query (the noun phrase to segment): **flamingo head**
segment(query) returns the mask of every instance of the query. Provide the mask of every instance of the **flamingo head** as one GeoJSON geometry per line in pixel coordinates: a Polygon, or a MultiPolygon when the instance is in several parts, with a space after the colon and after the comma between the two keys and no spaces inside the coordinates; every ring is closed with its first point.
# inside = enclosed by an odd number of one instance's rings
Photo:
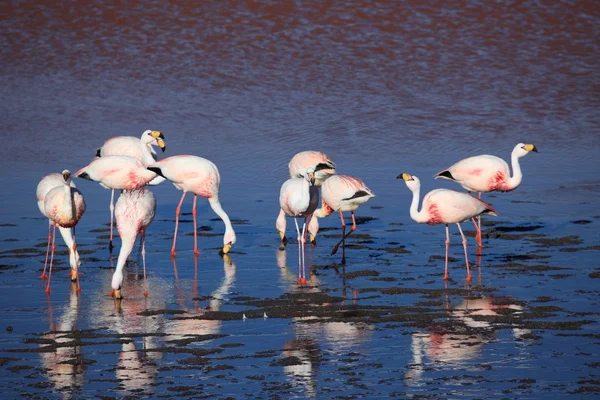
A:
{"type": "Polygon", "coordinates": [[[66,184],[69,184],[71,180],[71,174],[69,170],[63,170],[62,172],[62,176],[66,184]]]}
{"type": "Polygon", "coordinates": [[[410,190],[413,191],[417,190],[420,186],[420,181],[418,177],[411,175],[407,173],[403,173],[399,175],[398,174],[397,179],[403,179],[410,190]]]}
{"type": "Polygon", "coordinates": [[[225,233],[223,240],[224,244],[222,251],[223,254],[227,254],[235,243],[236,241],[236,235],[233,229],[227,229],[225,233]]]}
{"type": "Polygon", "coordinates": [[[120,293],[123,280],[123,274],[121,269],[117,269],[113,275],[112,280],[111,286],[114,291],[114,296],[117,298],[121,298],[120,293]]]}
{"type": "Polygon", "coordinates": [[[313,168],[309,168],[307,169],[306,170],[305,179],[309,181],[311,185],[314,185],[315,183],[315,171],[313,168]]]}
{"type": "Polygon", "coordinates": [[[146,130],[142,135],[142,142],[148,145],[152,145],[156,144],[164,152],[166,149],[166,144],[164,140],[164,135],[159,131],[146,130]]]}
{"type": "Polygon", "coordinates": [[[538,152],[538,150],[536,146],[532,144],[526,144],[520,143],[515,146],[513,152],[518,158],[522,157],[526,155],[530,152],[538,152]]]}

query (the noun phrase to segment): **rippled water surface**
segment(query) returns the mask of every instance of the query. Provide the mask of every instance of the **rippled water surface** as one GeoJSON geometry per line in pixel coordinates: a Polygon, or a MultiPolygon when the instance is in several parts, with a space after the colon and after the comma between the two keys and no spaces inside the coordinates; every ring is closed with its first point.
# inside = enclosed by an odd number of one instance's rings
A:
{"type": "Polygon", "coordinates": [[[0,220],[0,380],[4,397],[39,396],[54,398],[193,397],[222,398],[535,398],[592,397],[600,391],[598,288],[600,109],[600,10],[594,1],[545,1],[373,2],[358,0],[341,2],[89,2],[85,3],[15,1],[0,7],[8,17],[0,20],[0,117],[2,122],[0,220]],[[88,205],[76,231],[82,259],[81,293],[78,297],[69,283],[67,251],[60,238],[51,295],[46,296],[40,278],[46,247],[47,223],[36,208],[35,189],[42,175],[67,169],[75,171],[89,163],[98,147],[112,135],[140,135],[146,128],[163,131],[168,155],[194,154],[213,160],[222,174],[220,198],[239,237],[229,256],[218,256],[224,228],[203,198],[198,205],[201,256],[193,259],[191,195],[184,204],[176,264],[169,255],[179,191],[167,182],[152,188],[158,200],[157,216],[146,233],[150,295],[144,299],[138,248],[127,266],[121,304],[108,297],[113,264],[108,251],[109,192],[93,182],[75,180],[88,205]],[[430,177],[461,158],[486,152],[507,159],[518,142],[534,143],[540,151],[521,159],[525,180],[515,192],[484,195],[501,215],[484,219],[484,250],[477,257],[471,224],[466,224],[474,273],[473,285],[466,285],[460,237],[453,226],[449,283],[443,282],[444,228],[415,224],[409,217],[410,192],[396,176],[404,171],[421,177],[424,192],[437,187],[461,188],[430,177]],[[287,162],[297,151],[321,149],[336,162],[338,172],[361,177],[377,196],[357,211],[359,229],[349,238],[346,267],[330,251],[339,238],[339,216],[322,220],[317,247],[306,248],[311,280],[302,287],[296,282],[298,250],[294,241],[281,251],[275,225],[280,184],[287,178],[287,162]]]}

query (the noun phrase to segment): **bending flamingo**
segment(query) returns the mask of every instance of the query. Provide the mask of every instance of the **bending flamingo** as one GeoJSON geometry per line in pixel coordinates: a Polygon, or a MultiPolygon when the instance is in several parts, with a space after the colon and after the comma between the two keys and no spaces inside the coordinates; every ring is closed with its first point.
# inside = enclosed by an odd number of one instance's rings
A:
{"type": "MultiPolygon", "coordinates": [[[[62,182],[48,191],[44,197],[43,202],[44,209],[43,214],[48,217],[54,227],[52,238],[52,250],[47,285],[45,291],[49,294],[51,276],[55,246],[56,227],[62,228],[61,232],[69,249],[71,272],[71,280],[77,282],[77,291],[80,291],[78,270],[79,262],[79,256],[77,252],[75,237],[75,227],[85,211],[86,207],[82,193],[71,185],[71,174],[67,169],[62,172],[62,182]]],[[[54,178],[48,178],[47,182],[54,181],[54,178]]],[[[41,276],[45,277],[45,273],[41,276]]]]}
{"type": "Polygon", "coordinates": [[[145,231],[152,221],[155,215],[156,205],[155,197],[151,191],[145,188],[135,190],[126,190],[122,192],[117,202],[115,210],[118,231],[122,242],[115,271],[112,278],[112,294],[116,299],[121,299],[121,289],[123,281],[123,269],[130,254],[133,248],[138,234],[141,235],[142,246],[141,251],[143,262],[144,284],[144,296],[148,295],[146,279],[145,240],[145,231]]]}
{"type": "Polygon", "coordinates": [[[147,184],[156,177],[155,173],[146,169],[142,162],[135,158],[128,156],[108,156],[95,159],[87,166],[76,172],[75,176],[81,178],[97,182],[103,187],[108,189],[127,190],[134,190],[139,189],[147,184]]]}
{"type": "Polygon", "coordinates": [[[448,270],[448,252],[450,240],[448,224],[452,223],[456,223],[461,234],[464,251],[467,270],[467,281],[471,282],[471,274],[468,261],[467,248],[467,242],[459,223],[483,214],[497,215],[494,209],[488,204],[467,193],[462,193],[446,189],[435,189],[426,194],[423,200],[421,211],[418,211],[419,198],[420,194],[420,181],[416,176],[412,176],[406,173],[402,173],[396,177],[405,181],[407,186],[413,193],[413,197],[410,209],[410,215],[413,220],[419,223],[426,223],[432,225],[441,224],[445,224],[446,228],[446,243],[445,269],[444,280],[449,279],[448,270]]]}
{"type": "Polygon", "coordinates": [[[276,226],[280,233],[285,230],[285,213],[289,216],[294,217],[297,233],[297,238],[299,246],[299,283],[307,283],[306,278],[304,260],[304,246],[306,229],[318,204],[319,198],[318,188],[313,184],[315,183],[314,170],[310,168],[306,170],[303,178],[292,178],[283,183],[280,192],[279,203],[284,215],[277,217],[276,226]],[[298,217],[305,217],[301,233],[300,231],[297,220],[298,217]]]}
{"type": "MultiPolygon", "coordinates": [[[[157,160],[157,156],[153,146],[158,146],[164,152],[166,149],[166,144],[164,140],[164,135],[158,131],[147,130],[142,133],[141,138],[137,138],[132,136],[118,136],[108,139],[96,152],[96,157],[102,157],[118,155],[123,155],[133,157],[139,159],[146,167],[157,160]]],[[[111,216],[110,223],[110,229],[109,250],[112,251],[113,247],[114,196],[114,189],[111,190],[110,211],[111,216]]],[[[153,186],[160,183],[165,180],[161,177],[157,177],[148,184],[153,186]]]]}
{"type": "Polygon", "coordinates": [[[236,236],[229,218],[219,202],[220,175],[216,166],[210,160],[191,155],[179,155],[166,158],[148,166],[149,170],[171,181],[179,189],[184,191],[176,210],[176,219],[173,244],[171,251],[172,257],[176,255],[176,243],[179,217],[183,201],[187,192],[194,193],[193,208],[192,212],[194,225],[194,254],[198,256],[196,221],[196,206],[197,196],[207,197],[212,210],[223,220],[225,226],[222,253],[227,254],[236,240],[236,236]]]}
{"type": "Polygon", "coordinates": [[[322,206],[314,214],[308,228],[312,242],[315,238],[319,228],[318,218],[323,218],[328,216],[335,211],[339,212],[342,226],[342,238],[333,248],[331,255],[335,255],[341,243],[342,247],[342,263],[345,263],[345,240],[350,234],[356,230],[356,224],[354,212],[360,205],[365,203],[376,195],[358,178],[352,176],[342,175],[333,175],[326,180],[321,188],[321,194],[322,206]],[[345,232],[346,226],[343,215],[344,211],[350,211],[352,219],[352,229],[346,234],[345,232]]]}
{"type": "MultiPolygon", "coordinates": [[[[302,151],[293,156],[288,165],[290,178],[300,178],[304,177],[307,170],[311,168],[314,172],[314,185],[317,187],[321,187],[324,182],[332,175],[335,174],[335,165],[331,159],[324,153],[317,151],[302,151]]],[[[278,219],[281,229],[279,231],[281,240],[285,244],[287,241],[285,234],[286,226],[285,213],[281,208],[278,219]]],[[[311,233],[311,242],[313,242],[314,238],[311,233]]]]}
{"type": "MultiPolygon", "coordinates": [[[[467,158],[457,162],[450,167],[436,174],[434,178],[438,178],[451,180],[459,184],[468,191],[479,192],[479,199],[483,192],[499,191],[503,192],[512,191],[521,184],[523,177],[519,161],[520,158],[526,155],[531,151],[538,152],[536,145],[519,143],[514,148],[511,154],[512,176],[508,165],[503,159],[490,155],[481,155],[467,158]]],[[[473,221],[477,232],[476,236],[479,247],[483,247],[481,239],[481,224],[479,216],[477,224],[473,221]]]]}

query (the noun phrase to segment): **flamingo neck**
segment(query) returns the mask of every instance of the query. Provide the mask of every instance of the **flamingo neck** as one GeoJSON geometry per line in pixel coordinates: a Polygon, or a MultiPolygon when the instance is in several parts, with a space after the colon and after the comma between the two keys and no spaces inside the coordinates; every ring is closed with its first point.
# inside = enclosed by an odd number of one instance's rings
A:
{"type": "Polygon", "coordinates": [[[120,289],[122,284],[123,279],[123,275],[122,271],[125,265],[127,260],[133,249],[137,235],[135,234],[131,234],[127,235],[121,235],[121,242],[122,242],[115,270],[112,281],[112,288],[116,290],[120,289]]]}
{"type": "Polygon", "coordinates": [[[318,209],[314,212],[313,217],[322,218],[328,217],[334,210],[322,199],[321,198],[322,203],[321,208],[318,209]]]}
{"type": "Polygon", "coordinates": [[[235,235],[231,222],[227,214],[223,209],[220,204],[218,197],[214,196],[208,199],[209,203],[214,212],[222,219],[225,225],[224,244],[226,244],[225,242],[226,238],[233,234],[235,235]]]}
{"type": "Polygon", "coordinates": [[[73,249],[74,245],[74,235],[73,228],[66,228],[57,226],[59,230],[64,242],[68,249],[69,255],[69,261],[71,269],[76,271],[79,266],[79,255],[77,249],[73,249]]]}
{"type": "Polygon", "coordinates": [[[519,159],[521,156],[518,152],[518,148],[515,148],[512,153],[511,156],[512,176],[508,180],[508,186],[513,189],[520,185],[523,177],[519,161],[519,159]]]}
{"type": "Polygon", "coordinates": [[[422,223],[427,222],[428,218],[425,212],[418,210],[420,198],[420,186],[416,186],[418,187],[412,189],[413,196],[412,201],[410,207],[410,215],[413,220],[417,222],[422,223]]]}

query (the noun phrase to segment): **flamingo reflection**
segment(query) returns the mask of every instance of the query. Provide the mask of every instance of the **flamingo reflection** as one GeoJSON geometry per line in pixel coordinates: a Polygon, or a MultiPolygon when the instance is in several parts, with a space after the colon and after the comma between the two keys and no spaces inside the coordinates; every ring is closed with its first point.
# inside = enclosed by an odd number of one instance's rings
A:
{"type": "MultiPolygon", "coordinates": [[[[441,326],[429,328],[425,331],[413,334],[411,345],[413,359],[405,378],[410,385],[422,385],[424,371],[433,366],[456,367],[473,360],[480,356],[486,344],[490,343],[496,339],[496,331],[490,322],[478,319],[479,316],[500,316],[503,310],[510,310],[514,313],[521,313],[522,306],[510,302],[510,299],[492,296],[482,296],[482,297],[465,299],[455,307],[450,308],[448,303],[448,312],[453,323],[457,328],[449,330],[441,326]]],[[[517,339],[530,331],[513,326],[513,336],[517,339]]]]}
{"type": "MultiPolygon", "coordinates": [[[[370,340],[373,326],[364,322],[348,322],[332,321],[314,316],[292,318],[295,338],[284,343],[283,357],[295,357],[290,364],[283,366],[284,372],[296,386],[303,388],[307,397],[317,398],[317,389],[316,385],[320,361],[322,357],[321,347],[326,347],[329,355],[343,357],[352,351],[363,352],[363,344],[370,340]]],[[[280,283],[287,293],[320,293],[322,283],[315,274],[311,273],[307,284],[299,287],[294,274],[286,265],[287,255],[285,249],[277,249],[276,258],[280,273],[280,283]]],[[[342,292],[345,299],[347,292],[344,279],[342,292]]],[[[324,307],[331,306],[333,303],[324,303],[324,307]]],[[[340,304],[345,305],[348,300],[343,300],[340,304]]],[[[352,303],[356,304],[356,298],[353,296],[352,303]]],[[[355,297],[357,292],[353,291],[355,297]]]]}
{"type": "MultiPolygon", "coordinates": [[[[75,331],[79,308],[79,297],[77,293],[76,283],[72,282],[67,303],[63,309],[57,323],[55,323],[53,315],[53,308],[48,297],[48,316],[50,324],[50,331],[41,337],[53,341],[57,347],[54,352],[40,352],[42,368],[46,372],[49,379],[57,391],[61,391],[68,388],[72,389],[81,387],[83,383],[83,377],[84,365],[77,361],[81,359],[81,347],[77,345],[77,340],[70,334],[75,331]]],[[[48,346],[45,342],[41,347],[48,346]]]]}
{"type": "Polygon", "coordinates": [[[194,258],[193,299],[196,299],[191,307],[186,306],[186,297],[181,287],[181,283],[178,278],[176,262],[174,258],[172,259],[175,276],[176,294],[178,302],[182,310],[186,312],[185,316],[169,319],[166,324],[165,330],[168,335],[169,340],[177,340],[187,338],[191,336],[200,335],[217,334],[221,331],[222,321],[214,320],[197,319],[193,317],[204,315],[208,311],[219,311],[226,296],[230,291],[235,281],[236,265],[228,254],[222,254],[223,264],[224,276],[219,286],[211,293],[208,307],[199,307],[197,287],[198,256],[194,258]]]}

